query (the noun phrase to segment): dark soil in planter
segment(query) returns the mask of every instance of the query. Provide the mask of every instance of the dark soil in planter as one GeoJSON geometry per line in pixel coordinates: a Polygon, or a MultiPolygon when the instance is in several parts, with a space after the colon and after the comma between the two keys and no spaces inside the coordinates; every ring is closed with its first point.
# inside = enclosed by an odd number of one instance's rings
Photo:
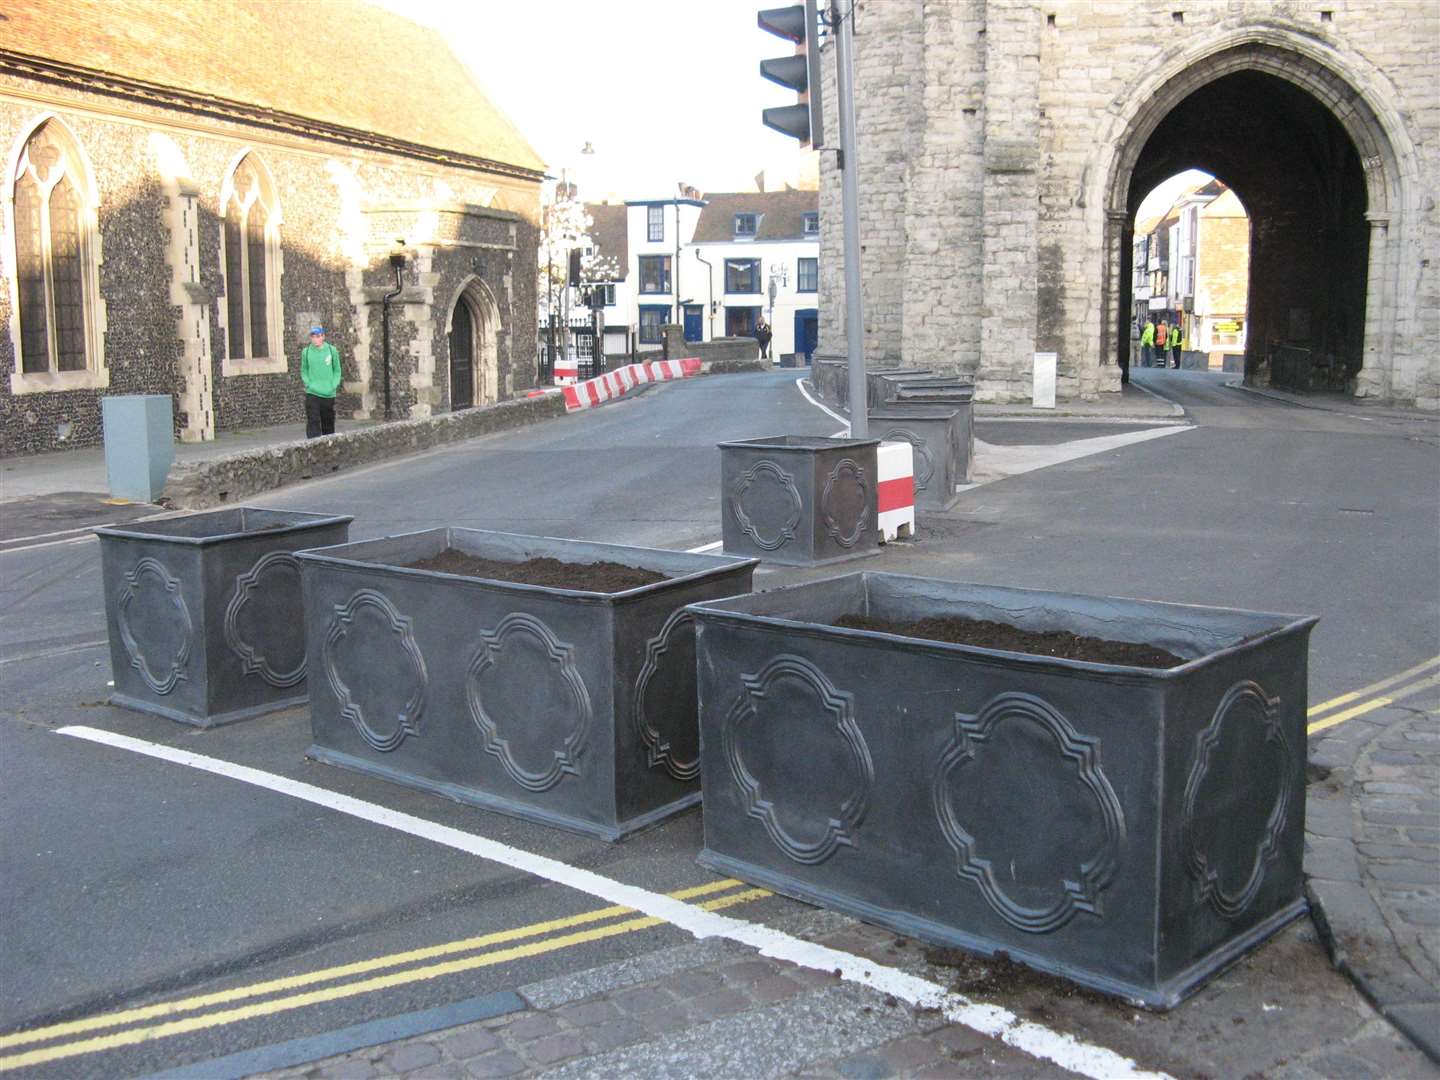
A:
{"type": "Polygon", "coordinates": [[[413,568],[487,579],[565,589],[610,593],[624,591],[666,580],[666,575],[607,561],[583,564],[565,562],[549,557],[534,558],[523,562],[512,562],[483,558],[452,548],[448,548],[434,556],[404,565],[413,568]]]}
{"type": "Polygon", "coordinates": [[[847,614],[834,623],[836,627],[878,632],[1007,651],[1109,664],[1155,668],[1169,668],[1185,663],[1184,659],[1157,647],[1076,635],[1061,631],[1026,631],[1004,623],[955,617],[900,621],[847,614]]]}

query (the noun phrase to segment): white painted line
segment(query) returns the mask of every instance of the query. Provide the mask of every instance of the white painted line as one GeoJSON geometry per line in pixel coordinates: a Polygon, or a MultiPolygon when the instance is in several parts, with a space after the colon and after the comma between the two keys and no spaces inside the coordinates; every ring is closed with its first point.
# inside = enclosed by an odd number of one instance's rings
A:
{"type": "Polygon", "coordinates": [[[704,553],[721,548],[723,545],[723,540],[717,541],[689,549],[687,549],[687,553],[704,553]]]}
{"type": "Polygon", "coordinates": [[[2,542],[9,544],[19,544],[25,541],[36,540],[45,540],[58,537],[72,536],[78,533],[87,533],[96,527],[112,527],[121,528],[131,525],[176,516],[185,512],[172,510],[168,510],[121,521],[98,521],[64,530],[14,537],[2,542]]]}
{"type": "Polygon", "coordinates": [[[46,659],[88,650],[108,645],[108,638],[100,640],[76,643],[47,650],[0,659],[0,665],[4,665],[42,659],[46,659]]]}
{"type": "Polygon", "coordinates": [[[1197,430],[1190,426],[1154,427],[1126,433],[1075,440],[1054,444],[1032,444],[1014,445],[992,444],[976,438],[973,470],[976,482],[958,486],[956,490],[970,490],[974,487],[1142,442],[1197,430]]]}
{"type": "Polygon", "coordinates": [[[795,379],[795,385],[808,402],[845,426],[842,432],[833,437],[839,437],[848,436],[850,430],[848,418],[833,411],[815,399],[804,387],[804,376],[795,379]]]}
{"type": "Polygon", "coordinates": [[[540,855],[306,783],[218,759],[85,726],[67,726],[57,733],[148,756],[260,787],[508,866],[667,922],[699,938],[720,937],[756,948],[761,954],[821,971],[839,971],[843,978],[921,1007],[941,1010],[947,1020],[964,1025],[1060,1067],[1099,1080],[1114,1078],[1170,1079],[1164,1074],[1140,1070],[1133,1061],[1112,1051],[1021,1019],[1002,1006],[976,1003],[933,982],[852,954],[795,938],[780,931],[713,912],[540,855]]]}
{"type": "Polygon", "coordinates": [[[51,541],[44,543],[24,545],[0,548],[0,554],[29,551],[59,546],[65,546],[98,541],[98,537],[92,534],[65,540],[51,541]]]}

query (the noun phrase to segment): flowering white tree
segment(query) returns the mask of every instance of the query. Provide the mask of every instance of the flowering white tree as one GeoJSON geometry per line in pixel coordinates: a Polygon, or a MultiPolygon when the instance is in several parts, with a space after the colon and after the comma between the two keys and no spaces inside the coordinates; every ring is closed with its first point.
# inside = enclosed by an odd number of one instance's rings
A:
{"type": "MultiPolygon", "coordinates": [[[[537,263],[537,309],[542,326],[549,326],[553,309],[559,331],[556,341],[562,356],[570,356],[570,314],[578,299],[569,283],[569,259],[571,251],[580,251],[581,280],[585,283],[614,281],[620,275],[616,259],[599,253],[591,234],[593,219],[578,196],[577,187],[561,180],[550,193],[550,198],[543,203],[537,263]]],[[[595,348],[603,351],[603,337],[597,329],[595,348]]]]}
{"type": "Polygon", "coordinates": [[[619,275],[618,265],[613,257],[599,253],[589,232],[595,223],[579,198],[575,186],[562,181],[553,191],[549,200],[543,205],[538,257],[537,299],[541,322],[548,320],[552,298],[558,315],[577,298],[567,295],[569,253],[573,250],[581,251],[581,277],[584,282],[614,281],[619,275]]]}

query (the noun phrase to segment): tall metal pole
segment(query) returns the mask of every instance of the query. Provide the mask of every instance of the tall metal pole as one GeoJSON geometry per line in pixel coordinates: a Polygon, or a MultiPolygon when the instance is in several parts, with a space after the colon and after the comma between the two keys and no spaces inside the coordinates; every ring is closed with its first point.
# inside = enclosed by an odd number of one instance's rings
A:
{"type": "Polygon", "coordinates": [[[831,24],[837,31],[837,91],[840,132],[840,158],[842,185],[847,354],[849,374],[849,402],[851,437],[868,438],[868,417],[864,360],[864,325],[862,305],[857,177],[858,169],[853,94],[853,23],[856,0],[849,0],[849,10],[842,14],[838,0],[831,0],[831,24]]]}

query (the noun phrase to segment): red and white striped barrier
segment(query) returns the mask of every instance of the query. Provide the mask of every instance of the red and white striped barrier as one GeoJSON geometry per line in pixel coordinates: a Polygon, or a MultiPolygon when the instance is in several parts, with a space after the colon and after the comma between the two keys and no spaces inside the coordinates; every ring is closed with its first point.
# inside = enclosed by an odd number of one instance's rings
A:
{"type": "Polygon", "coordinates": [[[687,358],[625,365],[601,376],[570,386],[563,387],[567,411],[587,409],[622,396],[641,384],[689,377],[699,374],[702,362],[697,358],[687,358]]]}
{"type": "Polygon", "coordinates": [[[913,446],[907,441],[881,442],[877,452],[877,521],[884,541],[894,540],[901,536],[913,539],[915,523],[913,464],[913,446]]]}

